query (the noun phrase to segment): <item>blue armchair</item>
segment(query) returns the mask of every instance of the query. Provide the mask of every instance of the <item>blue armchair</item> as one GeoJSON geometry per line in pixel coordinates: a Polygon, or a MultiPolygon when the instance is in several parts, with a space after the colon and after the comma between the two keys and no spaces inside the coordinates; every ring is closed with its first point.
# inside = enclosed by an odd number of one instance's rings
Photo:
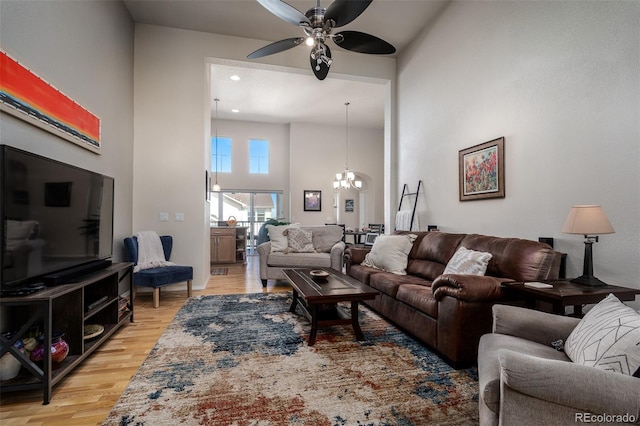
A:
{"type": "MultiPolygon", "coordinates": [[[[192,292],[193,268],[189,266],[174,265],[176,266],[167,266],[142,270],[133,274],[134,293],[135,291],[135,286],[148,287],[153,288],[153,303],[155,309],[159,306],[160,287],[187,281],[187,296],[191,298],[192,292]]],[[[132,262],[137,265],[138,259],[138,243],[136,237],[129,237],[124,239],[125,255],[125,261],[132,262]]],[[[165,260],[169,260],[171,254],[173,243],[172,236],[160,236],[164,254],[165,260]]]]}

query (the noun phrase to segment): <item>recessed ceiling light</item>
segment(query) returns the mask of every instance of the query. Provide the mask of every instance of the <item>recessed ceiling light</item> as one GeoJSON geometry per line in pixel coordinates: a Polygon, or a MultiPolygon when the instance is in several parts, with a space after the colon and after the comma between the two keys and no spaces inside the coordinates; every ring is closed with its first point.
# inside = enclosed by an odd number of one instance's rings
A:
{"type": "Polygon", "coordinates": [[[233,75],[229,78],[234,81],[239,81],[240,79],[241,78],[237,75],[233,75]]]}
{"type": "Polygon", "coordinates": [[[231,111],[234,113],[239,113],[239,110],[237,109],[232,109],[231,111]]]}

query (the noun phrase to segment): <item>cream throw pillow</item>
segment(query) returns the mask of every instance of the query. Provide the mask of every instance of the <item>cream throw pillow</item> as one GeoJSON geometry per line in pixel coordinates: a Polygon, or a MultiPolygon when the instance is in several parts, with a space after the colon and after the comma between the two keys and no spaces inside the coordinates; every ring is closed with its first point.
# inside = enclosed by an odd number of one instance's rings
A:
{"type": "Polygon", "coordinates": [[[569,336],[564,346],[566,354],[573,362],[640,378],[640,314],[624,304],[612,294],[610,294],[590,310],[586,314],[569,336]]]}
{"type": "Polygon", "coordinates": [[[406,269],[408,261],[408,256],[415,240],[417,236],[413,234],[406,234],[402,235],[381,235],[377,237],[370,252],[366,254],[364,261],[360,264],[400,275],[406,275],[406,269]]]}
{"type": "Polygon", "coordinates": [[[290,228],[285,231],[286,235],[287,233],[288,247],[286,251],[287,252],[310,253],[315,251],[313,244],[313,235],[311,231],[307,231],[299,228],[290,228]]]}
{"type": "Polygon", "coordinates": [[[290,228],[296,228],[300,226],[297,224],[289,224],[287,225],[266,225],[267,230],[269,238],[271,242],[271,252],[281,252],[285,251],[288,247],[288,239],[285,231],[290,228]]]}
{"type": "Polygon", "coordinates": [[[443,273],[444,274],[454,274],[477,275],[485,275],[488,264],[492,257],[491,253],[477,251],[468,249],[461,246],[454,254],[447,264],[443,273]]]}

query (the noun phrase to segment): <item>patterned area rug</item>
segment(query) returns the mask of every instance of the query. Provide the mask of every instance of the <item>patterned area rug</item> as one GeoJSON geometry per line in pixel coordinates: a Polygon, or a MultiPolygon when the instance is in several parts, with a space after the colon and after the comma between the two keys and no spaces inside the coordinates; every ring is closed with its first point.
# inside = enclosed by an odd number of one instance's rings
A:
{"type": "Polygon", "coordinates": [[[316,343],[312,348],[306,345],[310,324],[304,317],[288,312],[291,296],[284,293],[221,296],[205,296],[189,299],[163,334],[105,421],[104,425],[432,425],[478,425],[478,390],[476,369],[454,370],[423,346],[410,338],[365,307],[360,307],[360,322],[367,341],[357,342],[350,326],[333,327],[319,330],[316,343]]]}
{"type": "Polygon", "coordinates": [[[228,268],[212,268],[210,272],[211,272],[211,275],[227,275],[228,271],[228,268]]]}

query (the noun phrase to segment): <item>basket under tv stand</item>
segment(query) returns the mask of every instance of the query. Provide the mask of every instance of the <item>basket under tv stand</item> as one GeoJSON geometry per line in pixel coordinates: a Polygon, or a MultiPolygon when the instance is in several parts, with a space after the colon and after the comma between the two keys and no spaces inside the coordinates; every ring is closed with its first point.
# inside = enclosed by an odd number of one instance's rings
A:
{"type": "Polygon", "coordinates": [[[9,351],[20,362],[22,367],[17,377],[0,382],[0,391],[5,392],[26,390],[43,388],[43,404],[47,404],[51,401],[52,387],[77,366],[103,343],[110,338],[113,333],[128,321],[133,322],[133,296],[132,263],[123,262],[113,264],[105,269],[82,276],[75,282],[58,285],[24,296],[0,298],[0,308],[7,311],[6,317],[10,323],[10,330],[17,332],[10,340],[0,336],[0,357],[9,351]],[[29,335],[37,327],[44,336],[44,361],[40,363],[33,362],[22,352],[13,347],[13,342],[29,335]],[[69,354],[55,370],[51,358],[51,345],[53,333],[57,331],[64,332],[64,340],[69,344],[69,354]],[[104,327],[104,331],[95,337],[85,339],[84,332],[85,325],[96,324],[104,327]],[[121,300],[125,291],[119,291],[123,281],[129,293],[127,303],[121,300]]]}

